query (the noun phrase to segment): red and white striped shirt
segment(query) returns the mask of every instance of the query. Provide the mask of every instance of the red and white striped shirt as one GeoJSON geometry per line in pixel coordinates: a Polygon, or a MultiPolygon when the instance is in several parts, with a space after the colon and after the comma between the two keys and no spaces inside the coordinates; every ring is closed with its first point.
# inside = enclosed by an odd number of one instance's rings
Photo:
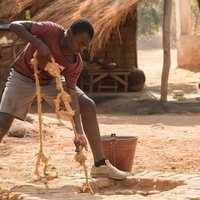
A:
{"type": "MultiPolygon", "coordinates": [[[[77,58],[75,63],[71,63],[67,60],[65,58],[60,49],[59,42],[60,39],[64,32],[65,31],[63,27],[55,23],[47,21],[43,22],[34,22],[31,27],[31,33],[41,40],[49,47],[51,51],[53,56],[58,64],[64,67],[64,70],[60,73],[65,77],[66,85],[70,88],[75,88],[77,83],[77,81],[82,70],[83,66],[83,64],[82,59],[80,54],[77,54],[77,58]]],[[[36,50],[34,46],[32,44],[28,43],[24,50],[22,51],[12,64],[11,67],[12,67],[19,73],[33,80],[34,82],[34,74],[33,76],[34,71],[30,61],[33,57],[33,55],[36,50]]],[[[38,55],[37,58],[39,62],[39,66],[40,72],[39,76],[40,78],[40,84],[43,85],[48,85],[52,79],[53,78],[48,72],[44,70],[44,68],[49,60],[47,57],[38,55]]]]}

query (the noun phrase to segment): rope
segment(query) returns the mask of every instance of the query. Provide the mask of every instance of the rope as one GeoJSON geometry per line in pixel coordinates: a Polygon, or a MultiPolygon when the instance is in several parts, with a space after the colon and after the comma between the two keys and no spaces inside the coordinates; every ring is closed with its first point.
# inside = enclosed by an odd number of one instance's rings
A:
{"type": "Polygon", "coordinates": [[[36,93],[38,106],[37,109],[38,113],[39,127],[39,143],[40,143],[39,147],[39,151],[36,155],[37,157],[35,169],[35,173],[38,178],[42,178],[41,174],[40,176],[39,168],[40,164],[44,163],[44,168],[43,170],[45,175],[47,170],[51,165],[47,163],[48,162],[50,158],[45,155],[43,151],[43,138],[42,123],[42,104],[41,91],[39,81],[38,60],[37,62],[37,52],[35,52],[33,56],[33,59],[31,59],[31,63],[34,69],[34,74],[36,86],[36,93]]]}
{"type": "MultiPolygon", "coordinates": [[[[73,117],[75,113],[72,109],[70,105],[71,99],[70,95],[63,89],[62,83],[60,79],[60,73],[65,68],[59,65],[59,64],[55,62],[55,58],[51,57],[51,62],[48,62],[45,68],[45,70],[49,72],[56,80],[56,86],[59,92],[55,100],[54,99],[55,105],[55,109],[56,115],[58,119],[61,123],[61,115],[64,114],[68,116],[72,125],[74,133],[76,138],[78,138],[78,133],[74,122],[73,117]],[[63,102],[65,109],[65,110],[60,109],[60,105],[62,101],[63,102]]],[[[42,102],[39,80],[38,62],[36,56],[37,56],[37,52],[35,52],[32,60],[31,61],[32,66],[33,64],[36,87],[36,91],[38,106],[39,128],[39,139],[40,143],[39,152],[35,155],[37,155],[37,159],[36,163],[35,172],[36,175],[41,178],[40,174],[39,173],[39,167],[40,163],[44,163],[44,173],[49,168],[50,164],[48,164],[48,159],[49,161],[50,157],[46,157],[44,153],[43,152],[43,142],[42,121],[42,107],[41,100],[42,102]]],[[[79,146],[77,150],[77,154],[75,156],[75,161],[79,163],[81,167],[83,165],[86,181],[87,182],[83,184],[82,188],[83,192],[89,192],[92,194],[94,194],[88,180],[88,176],[87,167],[85,163],[86,159],[87,159],[83,152],[83,147],[79,146]]]]}

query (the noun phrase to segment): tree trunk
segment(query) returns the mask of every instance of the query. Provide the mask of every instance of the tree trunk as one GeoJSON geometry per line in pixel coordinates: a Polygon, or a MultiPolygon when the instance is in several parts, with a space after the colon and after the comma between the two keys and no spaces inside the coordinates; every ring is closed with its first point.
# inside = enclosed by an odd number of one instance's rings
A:
{"type": "Polygon", "coordinates": [[[170,26],[171,22],[172,4],[172,0],[164,0],[164,7],[163,24],[163,48],[164,58],[162,74],[161,87],[161,101],[167,101],[168,87],[168,81],[169,71],[171,63],[170,48],[170,26]]]}
{"type": "Polygon", "coordinates": [[[199,11],[200,9],[200,0],[198,0],[198,1],[199,11]]]}

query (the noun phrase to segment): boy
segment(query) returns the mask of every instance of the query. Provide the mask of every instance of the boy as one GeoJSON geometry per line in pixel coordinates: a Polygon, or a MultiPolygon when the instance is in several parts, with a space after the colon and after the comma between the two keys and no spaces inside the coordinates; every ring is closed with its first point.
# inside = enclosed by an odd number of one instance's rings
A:
{"type": "Polygon", "coordinates": [[[57,94],[55,79],[47,72],[44,69],[51,55],[53,56],[58,64],[64,67],[64,70],[60,74],[64,76],[66,85],[66,91],[71,95],[71,106],[75,113],[74,119],[77,131],[79,136],[78,140],[74,140],[75,145],[82,145],[87,151],[87,141],[85,135],[86,134],[88,140],[94,157],[94,164],[91,170],[91,176],[96,177],[108,177],[116,179],[122,179],[126,178],[126,173],[119,170],[110,164],[108,160],[105,160],[102,146],[100,138],[100,133],[96,116],[96,112],[95,103],[81,90],[76,85],[77,81],[83,66],[81,54],[84,49],[88,47],[94,35],[94,31],[90,22],[86,18],[81,18],[74,21],[71,25],[68,30],[64,30],[64,28],[52,22],[15,21],[10,24],[10,29],[22,39],[28,42],[28,44],[11,65],[12,70],[8,79],[2,98],[0,106],[0,142],[11,126],[14,118],[18,118],[24,121],[29,109],[29,108],[35,97],[36,93],[33,71],[33,68],[30,63],[30,62],[36,49],[38,53],[37,58],[39,65],[40,74],[39,75],[42,98],[49,104],[54,107],[54,100],[57,94]]]}

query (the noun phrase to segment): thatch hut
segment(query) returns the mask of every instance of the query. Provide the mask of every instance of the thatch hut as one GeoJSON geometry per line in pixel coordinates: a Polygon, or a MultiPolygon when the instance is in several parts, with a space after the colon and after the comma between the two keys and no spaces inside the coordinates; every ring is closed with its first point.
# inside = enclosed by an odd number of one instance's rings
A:
{"type": "Polygon", "coordinates": [[[71,22],[81,16],[89,19],[93,24],[95,31],[95,36],[88,51],[90,60],[103,58],[106,63],[114,62],[121,68],[127,68],[132,69],[137,66],[137,49],[136,45],[137,29],[137,14],[136,5],[141,0],[69,0],[45,0],[41,1],[37,0],[34,1],[30,0],[18,1],[8,0],[0,1],[0,19],[5,19],[9,22],[15,20],[24,20],[24,15],[26,10],[30,10],[31,20],[42,21],[47,20],[55,22],[66,28],[70,25],[71,22]]]}

